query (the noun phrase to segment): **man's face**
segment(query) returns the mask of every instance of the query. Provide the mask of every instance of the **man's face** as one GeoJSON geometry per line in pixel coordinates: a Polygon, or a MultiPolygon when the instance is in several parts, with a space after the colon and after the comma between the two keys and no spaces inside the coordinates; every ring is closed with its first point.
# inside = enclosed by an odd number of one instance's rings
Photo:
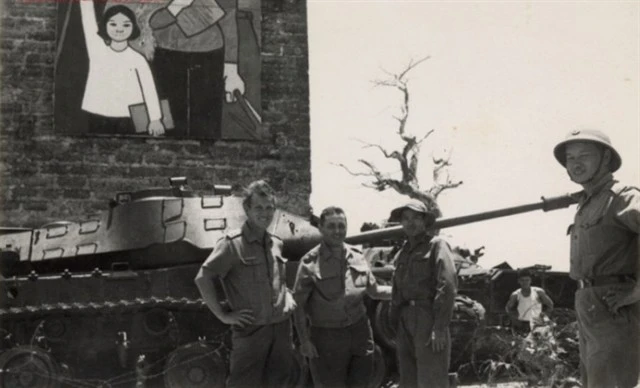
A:
{"type": "MultiPolygon", "coordinates": [[[[574,142],[567,145],[565,150],[566,162],[566,168],[571,180],[579,184],[587,182],[596,175],[600,166],[603,154],[600,148],[595,144],[588,142],[574,142]]],[[[606,164],[609,161],[605,160],[606,164]]]]}
{"type": "Polygon", "coordinates": [[[526,289],[530,288],[532,280],[531,277],[527,276],[523,276],[518,279],[518,283],[520,284],[521,288],[526,289]]]}
{"type": "Polygon", "coordinates": [[[347,230],[347,222],[345,214],[333,214],[325,217],[324,222],[318,227],[326,244],[332,247],[336,247],[342,245],[346,236],[347,230]]]}
{"type": "Polygon", "coordinates": [[[402,212],[401,217],[401,223],[403,230],[408,237],[417,237],[426,234],[427,226],[424,214],[413,210],[406,207],[402,212]]]}
{"type": "Polygon", "coordinates": [[[272,221],[275,211],[275,204],[273,198],[265,197],[258,195],[253,195],[250,201],[250,205],[244,207],[248,220],[252,226],[266,230],[272,221]]]}
{"type": "Polygon", "coordinates": [[[126,41],[131,35],[133,31],[133,26],[131,21],[125,14],[119,13],[110,18],[107,22],[106,28],[107,34],[113,41],[117,42],[126,41]]]}

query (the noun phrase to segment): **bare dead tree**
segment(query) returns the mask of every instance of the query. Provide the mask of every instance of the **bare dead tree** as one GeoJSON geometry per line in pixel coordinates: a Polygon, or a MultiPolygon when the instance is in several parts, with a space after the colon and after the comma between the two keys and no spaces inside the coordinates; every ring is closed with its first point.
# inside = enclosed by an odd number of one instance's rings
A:
{"type": "Polygon", "coordinates": [[[379,191],[383,191],[391,188],[399,193],[422,201],[429,207],[436,206],[437,197],[445,190],[460,186],[463,181],[452,181],[448,172],[448,167],[451,166],[450,155],[440,158],[433,158],[433,186],[425,190],[421,189],[417,174],[421,145],[435,130],[430,130],[424,135],[420,137],[406,132],[406,127],[410,112],[410,95],[408,74],[413,69],[430,58],[430,55],[416,61],[411,60],[401,73],[392,73],[382,70],[388,75],[387,79],[372,81],[375,87],[388,87],[400,91],[402,99],[400,106],[400,114],[393,116],[397,123],[396,133],[404,144],[400,150],[388,150],[379,144],[364,143],[364,148],[374,148],[378,150],[388,159],[393,159],[399,164],[401,174],[399,178],[392,177],[392,174],[383,173],[374,163],[365,159],[359,159],[358,162],[364,167],[364,171],[353,171],[343,164],[337,164],[353,176],[365,177],[373,179],[362,184],[379,191]]]}

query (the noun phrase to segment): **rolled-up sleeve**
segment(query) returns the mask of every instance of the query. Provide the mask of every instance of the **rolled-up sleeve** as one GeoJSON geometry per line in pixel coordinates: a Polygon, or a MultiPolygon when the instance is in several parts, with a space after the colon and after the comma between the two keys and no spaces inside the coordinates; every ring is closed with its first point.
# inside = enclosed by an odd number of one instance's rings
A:
{"type": "Polygon", "coordinates": [[[185,8],[177,15],[176,20],[179,27],[187,37],[193,36],[216,24],[221,19],[225,16],[225,12],[216,1],[195,0],[190,6],[185,8]]]}
{"type": "Polygon", "coordinates": [[[231,243],[226,237],[218,241],[213,251],[202,265],[202,269],[211,276],[215,276],[224,278],[233,266],[234,261],[233,260],[232,247],[231,243]]]}
{"type": "Polygon", "coordinates": [[[305,305],[310,296],[314,286],[313,274],[305,264],[303,258],[300,262],[297,272],[295,281],[293,289],[293,293],[294,299],[299,308],[304,308],[305,305]]]}
{"type": "Polygon", "coordinates": [[[628,187],[617,196],[614,203],[615,219],[621,224],[636,234],[640,234],[640,189],[633,187],[628,187]]]}
{"type": "Polygon", "coordinates": [[[164,28],[176,22],[176,19],[167,8],[163,8],[153,13],[149,20],[149,25],[153,30],[160,29],[164,28]]]}

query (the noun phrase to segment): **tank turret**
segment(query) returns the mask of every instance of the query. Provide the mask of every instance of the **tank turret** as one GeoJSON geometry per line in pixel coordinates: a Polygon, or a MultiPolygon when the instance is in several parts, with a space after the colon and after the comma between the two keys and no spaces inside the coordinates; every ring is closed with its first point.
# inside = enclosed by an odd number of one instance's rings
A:
{"type": "MultiPolygon", "coordinates": [[[[2,276],[26,275],[34,270],[39,274],[55,273],[64,269],[74,272],[94,270],[108,270],[114,266],[136,270],[178,266],[202,262],[210,252],[218,239],[230,230],[240,228],[245,220],[241,197],[231,195],[231,187],[223,185],[216,186],[214,195],[200,196],[186,188],[186,178],[171,178],[171,188],[154,189],[118,193],[111,202],[108,210],[79,222],[55,222],[36,229],[6,228],[0,236],[0,248],[2,252],[2,276]]],[[[269,231],[282,239],[285,243],[287,257],[299,257],[320,240],[319,232],[306,219],[278,208],[269,231]]]]}

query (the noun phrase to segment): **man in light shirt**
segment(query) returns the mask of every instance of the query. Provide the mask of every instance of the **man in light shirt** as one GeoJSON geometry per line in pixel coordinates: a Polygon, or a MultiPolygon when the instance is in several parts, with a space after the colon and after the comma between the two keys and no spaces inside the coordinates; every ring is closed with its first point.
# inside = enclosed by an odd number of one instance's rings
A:
{"type": "Polygon", "coordinates": [[[542,322],[542,315],[543,311],[547,313],[553,309],[553,302],[543,289],[539,287],[531,286],[532,281],[532,277],[529,270],[525,269],[518,271],[518,281],[520,288],[512,293],[506,306],[506,311],[512,319],[512,327],[519,332],[527,332],[535,326],[542,322]]]}

